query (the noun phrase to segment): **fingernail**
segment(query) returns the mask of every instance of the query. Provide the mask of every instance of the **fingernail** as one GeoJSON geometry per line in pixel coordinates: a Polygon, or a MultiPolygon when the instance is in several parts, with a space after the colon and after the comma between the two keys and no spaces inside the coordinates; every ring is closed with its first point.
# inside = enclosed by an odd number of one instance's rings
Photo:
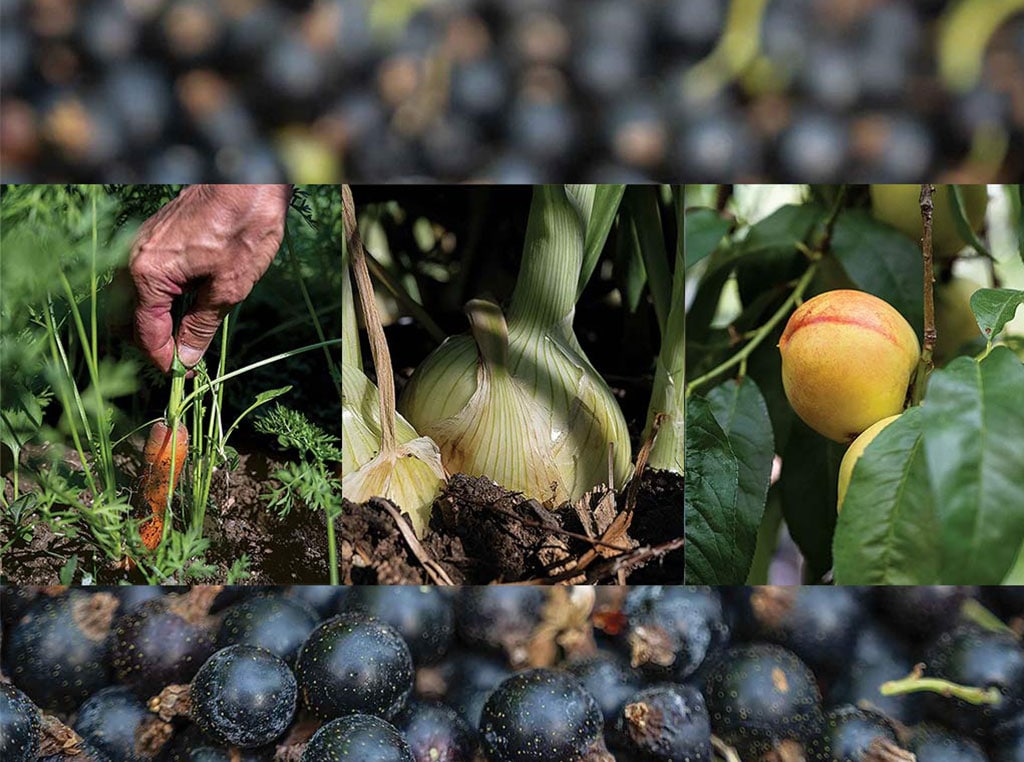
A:
{"type": "Polygon", "coordinates": [[[203,355],[203,350],[188,346],[183,344],[178,347],[178,356],[180,360],[185,366],[190,368],[194,366],[199,362],[203,355]]]}

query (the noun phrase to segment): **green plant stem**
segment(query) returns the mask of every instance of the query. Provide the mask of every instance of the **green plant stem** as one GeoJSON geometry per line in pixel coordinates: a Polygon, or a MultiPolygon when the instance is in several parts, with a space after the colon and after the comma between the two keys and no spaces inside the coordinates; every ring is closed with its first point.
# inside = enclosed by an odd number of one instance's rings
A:
{"type": "MultiPolygon", "coordinates": [[[[289,265],[298,284],[308,313],[311,319],[318,338],[322,343],[327,339],[305,283],[291,240],[291,236],[286,224],[284,234],[285,247],[287,248],[289,265]]],[[[324,345],[323,352],[328,369],[340,402],[342,395],[340,374],[328,347],[324,345]]]]}
{"type": "Polygon", "coordinates": [[[815,261],[810,264],[805,272],[797,282],[793,290],[785,301],[771,317],[757,332],[754,338],[738,352],[716,367],[687,384],[685,397],[689,398],[697,388],[744,361],[755,350],[790,311],[799,304],[817,269],[819,263],[815,261]]]}
{"type": "Polygon", "coordinates": [[[845,200],[847,186],[843,185],[839,189],[824,223],[821,236],[813,252],[803,242],[796,245],[811,261],[809,267],[797,282],[794,290],[766,324],[757,329],[753,338],[738,353],[707,373],[689,383],[686,388],[687,399],[701,385],[714,378],[735,365],[743,364],[744,369],[746,361],[752,352],[787,314],[790,310],[801,303],[803,294],[810,283],[817,269],[820,258],[828,253],[835,225],[845,200]]]}
{"type": "Polygon", "coordinates": [[[329,565],[329,580],[331,585],[339,585],[339,572],[338,570],[336,540],[334,522],[336,518],[328,514],[326,518],[326,523],[329,565]]]}
{"type": "Polygon", "coordinates": [[[685,270],[683,237],[684,233],[684,204],[680,187],[674,205],[679,221],[677,232],[676,260],[666,318],[663,323],[662,344],[657,361],[653,392],[649,406],[643,441],[649,437],[655,417],[658,413],[664,413],[669,417],[662,425],[647,462],[651,467],[681,473],[683,457],[682,425],[676,425],[685,420],[685,270]]]}
{"type": "Polygon", "coordinates": [[[950,698],[957,698],[973,705],[997,704],[1002,700],[1002,694],[998,688],[983,688],[960,685],[943,679],[923,677],[916,671],[905,678],[885,682],[878,688],[881,694],[887,696],[902,695],[919,692],[926,692],[935,693],[950,698]]]}
{"type": "MultiPolygon", "coordinates": [[[[99,491],[81,440],[70,400],[64,383],[58,382],[57,387],[63,408],[69,413],[68,420],[73,441],[89,486],[94,496],[98,495],[99,491]]],[[[47,320],[46,325],[49,342],[54,363],[59,367],[63,367],[68,384],[74,388],[66,358],[61,344],[58,338],[56,323],[53,313],[52,301],[49,301],[45,312],[47,320]]],[[[86,421],[80,399],[78,405],[79,416],[86,421]]]]}
{"type": "Polygon", "coordinates": [[[188,405],[199,395],[222,384],[231,379],[243,375],[256,369],[307,352],[317,350],[324,346],[333,346],[341,343],[343,339],[331,339],[284,352],[221,375],[189,393],[182,402],[183,407],[188,405]]]}
{"type": "MultiPolygon", "coordinates": [[[[535,334],[548,333],[564,322],[573,313],[583,260],[585,234],[580,223],[579,210],[570,191],[560,186],[539,186],[534,188],[520,269],[508,310],[509,333],[514,336],[520,331],[535,334]]],[[[593,186],[575,190],[582,204],[586,203],[583,194],[593,194],[593,186]]]]}

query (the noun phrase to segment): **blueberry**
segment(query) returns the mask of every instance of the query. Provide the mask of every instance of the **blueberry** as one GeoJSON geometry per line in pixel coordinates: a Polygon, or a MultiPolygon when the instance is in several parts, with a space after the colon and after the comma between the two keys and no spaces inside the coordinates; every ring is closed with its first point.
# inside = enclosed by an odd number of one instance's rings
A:
{"type": "Polygon", "coordinates": [[[409,648],[394,628],[356,611],[332,618],[315,629],[300,650],[296,665],[297,681],[306,707],[318,718],[328,719],[356,713],[373,714],[390,720],[402,709],[413,688],[413,664],[409,648]]]}
{"type": "Polygon", "coordinates": [[[452,668],[449,686],[445,698],[473,728],[478,728],[483,707],[493,690],[503,681],[512,675],[502,660],[492,655],[460,651],[448,659],[452,668]]]}
{"type": "Polygon", "coordinates": [[[453,709],[439,702],[413,700],[394,718],[395,725],[409,744],[416,762],[473,762],[477,746],[475,730],[453,709]]]}
{"type": "Polygon", "coordinates": [[[461,590],[455,608],[458,634],[467,645],[503,653],[516,662],[522,657],[522,653],[541,617],[541,611],[546,599],[545,593],[539,589],[493,586],[465,588],[461,590]]]}
{"type": "Polygon", "coordinates": [[[849,663],[849,657],[856,641],[858,628],[866,619],[861,593],[854,588],[844,587],[797,587],[763,586],[750,589],[741,626],[752,638],[776,643],[793,652],[819,675],[832,676],[839,674],[849,663]]]}
{"type": "Polygon", "coordinates": [[[12,681],[40,707],[47,710],[71,711],[87,698],[110,682],[107,639],[111,621],[117,606],[117,599],[108,593],[89,593],[81,591],[72,591],[56,596],[38,598],[27,610],[10,632],[7,653],[12,681]]]}
{"type": "Polygon", "coordinates": [[[393,726],[379,717],[359,714],[336,719],[323,726],[313,735],[301,756],[300,762],[340,762],[346,760],[353,762],[416,762],[409,745],[393,726]]]}
{"type": "Polygon", "coordinates": [[[434,587],[400,586],[370,587],[362,586],[353,588],[343,604],[344,609],[361,611],[395,628],[408,646],[415,665],[420,666],[435,663],[441,659],[448,650],[454,635],[454,613],[451,597],[448,592],[434,587]]]}
{"type": "Polygon", "coordinates": [[[167,685],[189,683],[202,664],[214,651],[213,635],[206,619],[189,611],[186,596],[171,595],[144,603],[134,612],[120,619],[112,636],[112,661],[118,681],[132,687],[140,698],[147,699],[156,695],[167,685]]]}
{"type": "Polygon", "coordinates": [[[575,675],[586,690],[597,700],[605,720],[606,726],[610,726],[621,713],[627,702],[640,689],[641,681],[639,676],[625,661],[615,654],[607,652],[599,652],[591,656],[570,662],[566,668],[575,675]]]}
{"type": "Polygon", "coordinates": [[[0,757],[7,762],[30,762],[36,758],[40,742],[41,723],[38,710],[25,694],[9,683],[0,682],[0,757]]]}
{"type": "Polygon", "coordinates": [[[918,641],[933,639],[945,631],[953,629],[961,620],[960,611],[965,601],[977,594],[977,588],[961,586],[882,586],[875,591],[876,606],[893,628],[918,641]]]}
{"type": "Polygon", "coordinates": [[[743,759],[755,760],[776,750],[781,744],[794,743],[806,747],[821,734],[824,723],[820,705],[820,692],[811,669],[791,652],[776,645],[754,644],[733,647],[714,665],[708,675],[704,690],[714,732],[737,750],[743,759]]]}
{"type": "MultiPolygon", "coordinates": [[[[979,745],[971,740],[935,725],[924,724],[916,728],[909,748],[915,755],[918,762],[988,762],[988,758],[979,745]]],[[[1003,762],[997,755],[993,762],[1003,762]]],[[[1024,757],[1018,757],[1013,762],[1020,762],[1024,757]]]]}
{"type": "MultiPolygon", "coordinates": [[[[1001,736],[991,747],[991,762],[1024,762],[1024,716],[1023,714],[1019,726],[1009,733],[1001,736]]],[[[931,762],[933,761],[919,756],[920,762],[931,762]]],[[[970,757],[964,762],[975,762],[970,757]]],[[[983,756],[978,759],[983,760],[983,756]]]]}
{"type": "Polygon", "coordinates": [[[480,734],[485,753],[491,762],[547,762],[552,759],[564,762],[578,762],[595,749],[603,747],[602,734],[603,718],[595,699],[585,691],[576,678],[565,672],[543,669],[535,669],[519,673],[504,681],[488,698],[481,715],[480,734]]]}
{"type": "Polygon", "coordinates": [[[859,632],[852,652],[848,654],[848,664],[830,688],[828,698],[831,704],[859,704],[865,701],[899,722],[909,725],[919,722],[924,717],[923,695],[918,693],[888,696],[882,695],[878,688],[886,681],[900,679],[910,674],[916,663],[906,642],[896,632],[869,619],[859,632]]]}
{"type": "Polygon", "coordinates": [[[291,723],[295,712],[297,694],[296,679],[285,662],[267,650],[247,645],[233,645],[216,652],[205,662],[196,674],[191,687],[192,716],[199,727],[220,742],[244,748],[253,748],[269,743],[282,734],[291,723]]]}
{"type": "Polygon", "coordinates": [[[953,728],[978,738],[990,736],[1024,712],[1024,650],[1017,638],[1006,632],[993,632],[969,625],[964,625],[942,635],[926,653],[923,660],[927,666],[927,675],[944,679],[960,685],[997,689],[1000,694],[999,703],[977,705],[955,698],[934,694],[928,696],[928,706],[931,714],[953,728]]]}
{"type": "Polygon", "coordinates": [[[322,617],[327,617],[334,614],[340,601],[349,594],[352,588],[327,585],[295,585],[287,588],[284,592],[285,597],[297,599],[303,601],[314,609],[322,617]]]}
{"type": "Polygon", "coordinates": [[[704,698],[695,687],[684,685],[661,685],[642,690],[631,697],[615,720],[614,736],[628,754],[638,762],[711,762],[711,725],[704,698]]]}
{"type": "Polygon", "coordinates": [[[895,726],[882,713],[846,705],[832,710],[825,716],[825,729],[820,742],[816,743],[811,756],[819,762],[874,762],[879,759],[896,758],[896,753],[901,750],[895,726]]]}
{"type": "Polygon", "coordinates": [[[157,758],[171,734],[170,727],[160,722],[157,717],[148,711],[131,689],[123,686],[111,686],[97,692],[81,705],[73,729],[99,751],[108,756],[114,762],[146,762],[157,758]]]}
{"type": "Polygon", "coordinates": [[[626,636],[632,664],[653,677],[681,682],[695,674],[705,661],[723,649],[729,635],[718,593],[710,589],[654,586],[633,588],[628,594],[623,609],[628,625],[626,636]]]}
{"type": "Polygon", "coordinates": [[[779,176],[783,178],[798,178],[810,182],[835,182],[841,179],[846,166],[849,147],[848,127],[842,119],[822,113],[809,113],[796,117],[780,136],[778,147],[779,176]]]}
{"type": "Polygon", "coordinates": [[[233,644],[250,645],[266,649],[290,665],[294,662],[302,643],[319,622],[319,618],[312,608],[300,600],[281,596],[256,597],[228,608],[222,620],[216,644],[220,649],[233,644]]]}

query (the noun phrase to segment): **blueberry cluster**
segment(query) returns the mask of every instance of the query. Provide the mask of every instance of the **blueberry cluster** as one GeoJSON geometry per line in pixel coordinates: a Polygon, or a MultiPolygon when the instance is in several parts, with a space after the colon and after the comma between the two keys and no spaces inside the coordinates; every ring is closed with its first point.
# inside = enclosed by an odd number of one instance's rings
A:
{"type": "Polygon", "coordinates": [[[0,5],[3,23],[2,58],[4,180],[89,179],[129,182],[272,182],[286,176],[314,181],[423,177],[516,179],[616,172],[655,170],[667,166],[670,150],[663,81],[684,63],[679,35],[683,4],[646,0],[410,0],[376,3],[364,0],[35,0],[4,0],[0,5]]]}
{"type": "Polygon", "coordinates": [[[642,180],[708,182],[752,177],[834,183],[854,179],[919,181],[953,169],[975,178],[1021,173],[1021,20],[1009,20],[989,40],[984,23],[965,39],[989,43],[972,52],[966,44],[953,50],[976,59],[982,76],[969,87],[954,90],[940,75],[940,34],[951,3],[939,1],[757,0],[735,4],[719,0],[319,0],[5,0],[0,4],[3,112],[0,127],[5,181],[86,179],[125,182],[272,182],[286,176],[306,181],[477,178],[502,182],[642,180]],[[735,51],[707,62],[730,24],[761,44],[750,60],[735,51]]]}
{"type": "Polygon", "coordinates": [[[29,760],[213,762],[269,760],[391,762],[681,762],[805,760],[809,762],[1020,762],[1024,757],[1024,588],[730,588],[639,587],[543,591],[522,587],[240,588],[117,588],[102,591],[3,588],[3,676],[0,686],[0,749],[6,762],[29,760]],[[883,694],[879,687],[891,680],[901,689],[883,694]]]}
{"type": "MultiPolygon", "coordinates": [[[[705,182],[744,178],[823,183],[846,181],[917,182],[947,173],[981,182],[999,175],[1016,176],[1022,171],[1024,128],[1021,93],[1015,84],[1024,74],[1023,20],[1019,14],[1004,20],[990,37],[984,19],[993,6],[974,2],[972,13],[954,16],[958,4],[941,0],[891,0],[861,3],[844,0],[750,0],[747,13],[764,7],[759,23],[743,27],[745,35],[759,34],[758,52],[741,71],[722,76],[724,66],[702,65],[690,69],[678,92],[686,114],[679,149],[685,179],[705,182]],[[950,71],[963,68],[976,70],[976,76],[952,82],[950,71]],[[955,37],[946,33],[954,25],[955,37]]],[[[690,12],[682,14],[692,50],[701,54],[712,49],[725,27],[724,4],[702,0],[679,0],[690,12]]]]}

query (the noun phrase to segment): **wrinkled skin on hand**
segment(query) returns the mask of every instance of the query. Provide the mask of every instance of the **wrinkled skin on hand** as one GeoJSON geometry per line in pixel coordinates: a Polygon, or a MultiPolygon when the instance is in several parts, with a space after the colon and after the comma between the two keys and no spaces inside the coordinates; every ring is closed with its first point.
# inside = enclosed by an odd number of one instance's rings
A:
{"type": "Polygon", "coordinates": [[[185,189],[141,226],[130,254],[129,268],[135,289],[136,305],[134,317],[136,341],[160,370],[169,371],[176,351],[186,367],[193,367],[203,356],[226,313],[245,298],[270,265],[281,243],[291,188],[287,185],[196,185],[185,189]],[[174,335],[171,309],[174,298],[193,289],[197,296],[174,335]]]}

